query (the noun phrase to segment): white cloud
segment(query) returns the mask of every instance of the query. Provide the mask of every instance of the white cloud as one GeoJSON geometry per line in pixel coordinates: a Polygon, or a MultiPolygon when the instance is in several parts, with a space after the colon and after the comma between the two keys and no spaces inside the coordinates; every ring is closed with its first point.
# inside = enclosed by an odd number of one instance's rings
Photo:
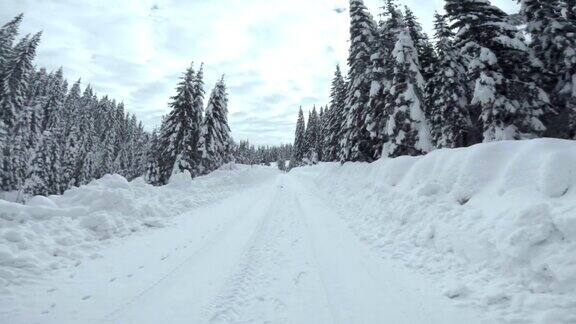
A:
{"type": "MultiPolygon", "coordinates": [[[[158,125],[162,114],[166,113],[168,101],[181,73],[193,61],[206,63],[207,93],[218,77],[225,72],[230,92],[231,126],[236,139],[247,138],[259,144],[272,144],[291,141],[298,105],[325,105],[335,64],[345,64],[347,55],[348,21],[346,0],[100,0],[1,0],[0,5],[0,21],[6,21],[20,12],[25,14],[23,33],[45,31],[37,59],[39,65],[54,69],[62,65],[69,79],[79,79],[92,84],[98,92],[125,102],[128,110],[134,113],[150,128],[158,125]]],[[[426,28],[431,28],[433,11],[441,8],[443,0],[425,1],[405,0],[399,2],[408,4],[422,20],[426,28]]],[[[382,0],[365,0],[375,16],[382,0]]],[[[513,1],[499,0],[494,3],[513,9],[513,1]]]]}

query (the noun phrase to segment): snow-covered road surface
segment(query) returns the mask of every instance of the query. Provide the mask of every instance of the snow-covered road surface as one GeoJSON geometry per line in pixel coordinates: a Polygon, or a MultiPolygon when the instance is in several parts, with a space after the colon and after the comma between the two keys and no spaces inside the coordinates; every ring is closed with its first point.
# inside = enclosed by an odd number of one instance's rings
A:
{"type": "Polygon", "coordinates": [[[255,185],[219,202],[200,207],[175,219],[176,226],[156,230],[120,241],[100,252],[101,257],[81,264],[68,272],[62,272],[55,278],[33,285],[3,301],[0,307],[0,323],[116,323],[120,324],[171,323],[478,323],[482,317],[473,309],[457,307],[429,280],[377,255],[356,237],[323,197],[316,194],[313,183],[299,174],[272,174],[266,182],[255,185]]]}
{"type": "Polygon", "coordinates": [[[575,141],[541,140],[490,143],[457,150],[438,150],[425,156],[382,159],[373,163],[328,163],[296,168],[286,175],[272,167],[229,165],[208,175],[193,179],[187,174],[175,174],[168,185],[156,188],[139,179],[130,182],[118,175],[108,175],[85,186],[69,190],[61,196],[35,197],[23,205],[0,200],[0,324],[105,323],[442,323],[576,323],[576,163],[575,141]]]}

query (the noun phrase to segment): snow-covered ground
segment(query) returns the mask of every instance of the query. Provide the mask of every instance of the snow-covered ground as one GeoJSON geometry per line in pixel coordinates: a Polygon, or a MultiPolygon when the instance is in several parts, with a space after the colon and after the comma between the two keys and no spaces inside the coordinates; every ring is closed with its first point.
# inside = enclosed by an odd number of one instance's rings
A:
{"type": "Polygon", "coordinates": [[[151,229],[164,227],[168,225],[177,225],[172,217],[184,214],[194,214],[195,208],[221,200],[247,188],[253,187],[268,180],[277,173],[273,169],[256,166],[226,166],[208,176],[198,178],[192,181],[187,173],[174,176],[170,185],[158,188],[149,185],[140,179],[130,182],[118,175],[108,175],[85,186],[68,190],[63,196],[34,197],[24,205],[0,200],[0,293],[20,290],[18,286],[43,280],[42,276],[53,270],[79,265],[87,259],[96,259],[100,257],[98,253],[107,245],[115,243],[115,238],[125,238],[131,236],[145,236],[151,229]]]}
{"type": "Polygon", "coordinates": [[[295,169],[287,175],[271,167],[235,166],[192,181],[181,175],[166,187],[153,188],[137,180],[130,183],[117,176],[109,176],[60,196],[33,199],[25,206],[0,201],[0,323],[411,323],[497,323],[501,322],[576,323],[576,143],[557,139],[484,144],[465,149],[436,151],[426,156],[385,159],[372,164],[326,164],[295,169]]]}
{"type": "Polygon", "coordinates": [[[328,201],[361,241],[379,255],[427,276],[439,287],[441,293],[458,305],[470,306],[492,316],[498,322],[576,323],[576,141],[540,139],[520,142],[498,142],[478,145],[471,148],[436,151],[424,157],[408,157],[381,160],[373,164],[325,165],[300,169],[295,172],[313,182],[319,195],[328,201]]]}

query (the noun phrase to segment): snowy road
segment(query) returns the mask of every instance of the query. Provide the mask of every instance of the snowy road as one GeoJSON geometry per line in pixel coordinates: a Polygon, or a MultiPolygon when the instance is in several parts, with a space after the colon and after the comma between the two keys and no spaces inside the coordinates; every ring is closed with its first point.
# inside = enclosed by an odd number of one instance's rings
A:
{"type": "Polygon", "coordinates": [[[129,238],[102,251],[100,257],[80,265],[71,272],[50,280],[4,302],[0,309],[0,322],[5,323],[313,323],[477,323],[479,316],[469,309],[456,307],[428,280],[376,255],[355,236],[332,208],[328,198],[317,193],[313,185],[300,174],[273,175],[265,182],[217,203],[200,208],[177,218],[178,225],[129,238]]]}

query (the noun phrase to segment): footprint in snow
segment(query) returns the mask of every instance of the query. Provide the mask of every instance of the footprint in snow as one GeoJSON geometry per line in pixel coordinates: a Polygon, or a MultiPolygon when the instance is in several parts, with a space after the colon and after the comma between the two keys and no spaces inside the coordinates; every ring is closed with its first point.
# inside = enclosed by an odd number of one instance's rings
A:
{"type": "Polygon", "coordinates": [[[299,285],[303,278],[304,279],[307,275],[308,274],[304,271],[302,271],[298,273],[298,274],[294,279],[294,283],[295,285],[299,285]]]}
{"type": "Polygon", "coordinates": [[[133,277],[133,274],[129,274],[128,273],[127,278],[129,278],[133,277]]]}
{"type": "Polygon", "coordinates": [[[57,288],[50,288],[52,289],[48,289],[47,292],[50,293],[51,293],[57,290],[57,288]]]}
{"type": "Polygon", "coordinates": [[[161,258],[161,261],[163,261],[168,258],[168,255],[164,256],[161,258]]]}
{"type": "Polygon", "coordinates": [[[93,296],[89,295],[85,295],[87,296],[82,297],[82,300],[87,300],[91,298],[93,296]]]}
{"type": "Polygon", "coordinates": [[[113,279],[112,277],[109,281],[109,282],[113,282],[117,280],[117,279],[115,276],[113,279]]]}
{"type": "Polygon", "coordinates": [[[50,305],[50,309],[42,311],[41,314],[49,314],[51,310],[55,308],[56,304],[55,305],[54,303],[50,305]]]}
{"type": "Polygon", "coordinates": [[[142,264],[139,268],[139,269],[143,269],[144,267],[142,264]]]}

